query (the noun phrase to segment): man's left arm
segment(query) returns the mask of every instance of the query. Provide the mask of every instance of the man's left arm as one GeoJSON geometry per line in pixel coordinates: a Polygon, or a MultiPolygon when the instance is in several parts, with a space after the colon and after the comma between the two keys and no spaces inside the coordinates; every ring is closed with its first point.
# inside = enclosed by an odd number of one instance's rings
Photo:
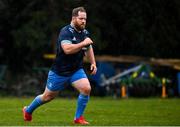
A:
{"type": "Polygon", "coordinates": [[[87,50],[86,53],[86,55],[88,59],[91,64],[90,70],[92,75],[95,75],[97,71],[96,63],[94,53],[92,46],[93,45],[90,45],[87,50]]]}

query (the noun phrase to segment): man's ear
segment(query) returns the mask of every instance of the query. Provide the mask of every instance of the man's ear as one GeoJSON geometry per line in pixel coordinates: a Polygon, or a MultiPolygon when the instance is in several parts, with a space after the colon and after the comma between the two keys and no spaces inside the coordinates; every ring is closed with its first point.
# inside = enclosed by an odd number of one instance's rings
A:
{"type": "Polygon", "coordinates": [[[74,15],[72,18],[72,21],[74,21],[76,17],[74,15]]]}

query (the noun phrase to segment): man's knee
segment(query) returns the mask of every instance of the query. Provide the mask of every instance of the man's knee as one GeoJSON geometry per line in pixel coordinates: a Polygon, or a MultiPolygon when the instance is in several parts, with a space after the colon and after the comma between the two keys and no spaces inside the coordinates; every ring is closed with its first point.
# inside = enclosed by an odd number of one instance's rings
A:
{"type": "Polygon", "coordinates": [[[91,87],[89,86],[85,86],[87,87],[84,87],[82,91],[85,95],[89,95],[91,91],[91,87]]]}

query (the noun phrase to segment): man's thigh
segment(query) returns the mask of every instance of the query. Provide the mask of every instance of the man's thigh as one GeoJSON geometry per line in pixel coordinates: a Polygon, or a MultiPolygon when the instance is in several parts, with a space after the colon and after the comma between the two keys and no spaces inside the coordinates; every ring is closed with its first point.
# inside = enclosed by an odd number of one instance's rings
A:
{"type": "Polygon", "coordinates": [[[78,90],[79,92],[83,93],[87,90],[91,89],[91,87],[88,79],[87,78],[84,78],[77,80],[72,83],[72,86],[78,90]]]}
{"type": "Polygon", "coordinates": [[[69,77],[60,76],[55,73],[52,71],[50,71],[48,75],[48,77],[46,86],[48,90],[53,91],[58,91],[64,89],[65,85],[64,87],[65,83],[69,80],[69,77]]]}
{"type": "Polygon", "coordinates": [[[84,93],[84,91],[91,89],[91,87],[88,79],[83,69],[79,69],[78,71],[73,74],[70,80],[70,82],[71,82],[73,87],[77,89],[79,91],[83,93],[84,93]]]}

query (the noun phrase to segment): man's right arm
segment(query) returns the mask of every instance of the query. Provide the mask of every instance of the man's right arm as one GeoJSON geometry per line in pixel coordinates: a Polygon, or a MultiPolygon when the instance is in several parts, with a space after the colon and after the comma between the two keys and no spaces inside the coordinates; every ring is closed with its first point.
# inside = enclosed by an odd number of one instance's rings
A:
{"type": "Polygon", "coordinates": [[[87,38],[81,42],[77,44],[66,43],[62,43],[61,46],[65,54],[73,54],[79,51],[84,47],[89,45],[93,43],[93,41],[89,38],[87,38]]]}

